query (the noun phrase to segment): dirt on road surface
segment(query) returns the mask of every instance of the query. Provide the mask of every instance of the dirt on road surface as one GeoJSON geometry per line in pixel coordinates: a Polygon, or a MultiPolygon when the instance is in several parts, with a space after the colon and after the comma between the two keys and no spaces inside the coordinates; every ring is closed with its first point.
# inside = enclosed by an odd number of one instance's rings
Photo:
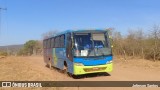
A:
{"type": "MultiPolygon", "coordinates": [[[[8,57],[0,59],[0,81],[160,81],[160,62],[157,61],[155,62],[147,60],[139,59],[133,59],[125,61],[124,60],[120,58],[114,59],[113,64],[114,62],[113,70],[112,72],[104,74],[94,74],[84,75],[79,79],[74,79],[65,74],[58,70],[53,68],[52,70],[49,69],[44,62],[42,56],[31,56],[29,57],[8,57]]],[[[50,90],[48,89],[57,90],[70,90],[68,89],[77,90],[81,90],[85,89],[86,90],[109,89],[129,90],[139,90],[143,89],[148,90],[153,90],[153,88],[113,88],[111,87],[107,88],[107,87],[82,87],[76,88],[78,87],[64,87],[60,88],[29,88],[30,89],[36,90],[39,89],[50,90]]],[[[19,89],[21,90],[22,88],[12,88],[13,89],[19,89]]],[[[2,90],[7,88],[0,88],[0,90],[2,89],[2,90]]],[[[160,88],[154,88],[155,89],[159,90],[160,88]]],[[[24,89],[29,89],[27,88],[23,88],[24,89]]]]}

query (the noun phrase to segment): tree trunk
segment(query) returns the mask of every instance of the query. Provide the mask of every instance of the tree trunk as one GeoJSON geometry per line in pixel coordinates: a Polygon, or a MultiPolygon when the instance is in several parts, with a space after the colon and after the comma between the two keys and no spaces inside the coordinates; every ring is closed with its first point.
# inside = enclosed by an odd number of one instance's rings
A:
{"type": "Polygon", "coordinates": [[[134,50],[133,48],[133,50],[132,54],[134,58],[135,55],[134,50]]]}
{"type": "Polygon", "coordinates": [[[123,51],[123,55],[125,60],[126,60],[126,53],[124,49],[123,51]]]}
{"type": "Polygon", "coordinates": [[[154,57],[153,58],[155,62],[156,60],[156,53],[155,49],[153,49],[154,53],[154,57]]]}
{"type": "Polygon", "coordinates": [[[144,59],[144,50],[142,46],[142,59],[144,59]]]}

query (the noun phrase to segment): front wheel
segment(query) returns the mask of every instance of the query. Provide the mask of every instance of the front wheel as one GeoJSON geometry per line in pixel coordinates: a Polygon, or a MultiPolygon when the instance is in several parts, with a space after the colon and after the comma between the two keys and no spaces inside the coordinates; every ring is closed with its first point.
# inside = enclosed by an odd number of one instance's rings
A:
{"type": "Polygon", "coordinates": [[[63,68],[63,73],[67,74],[68,70],[68,68],[65,64],[63,68]]]}
{"type": "Polygon", "coordinates": [[[64,65],[63,72],[64,73],[71,77],[72,77],[72,74],[68,72],[68,68],[67,65],[64,65]]]}

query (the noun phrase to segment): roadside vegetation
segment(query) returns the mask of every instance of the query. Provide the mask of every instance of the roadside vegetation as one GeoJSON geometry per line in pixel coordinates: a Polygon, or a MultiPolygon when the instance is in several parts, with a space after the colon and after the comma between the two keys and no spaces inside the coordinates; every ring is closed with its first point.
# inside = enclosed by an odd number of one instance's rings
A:
{"type": "MultiPolygon", "coordinates": [[[[148,32],[144,32],[144,30],[140,28],[136,29],[129,29],[127,33],[128,34],[122,35],[119,31],[114,29],[108,31],[111,31],[110,34],[112,37],[111,42],[112,40],[113,50],[113,55],[117,57],[119,57],[117,56],[123,57],[124,60],[126,60],[129,58],[135,58],[146,59],[156,61],[160,61],[160,26],[158,25],[154,25],[152,28],[148,29],[148,32]]],[[[11,53],[9,53],[6,51],[0,51],[0,56],[16,55],[21,56],[39,55],[43,55],[43,41],[41,40],[28,40],[19,51],[11,53]]],[[[49,36],[54,35],[59,31],[57,30],[53,30],[55,31],[50,31],[43,34],[42,33],[42,37],[43,39],[49,36]]]]}
{"type": "Polygon", "coordinates": [[[24,44],[23,48],[21,48],[17,54],[17,55],[26,56],[34,55],[38,55],[42,54],[42,41],[34,40],[30,40],[28,41],[24,44]]]}
{"type": "Polygon", "coordinates": [[[111,34],[112,34],[112,38],[113,38],[112,42],[113,46],[113,54],[116,56],[123,56],[123,57],[126,61],[128,56],[133,58],[137,58],[138,56],[138,58],[147,59],[155,61],[159,60],[160,62],[160,26],[156,25],[155,25],[150,29],[148,29],[148,32],[143,32],[143,29],[139,29],[141,28],[135,30],[131,29],[128,30],[128,34],[124,36],[124,35],[120,34],[122,33],[114,30],[113,30],[111,34]]]}
{"type": "Polygon", "coordinates": [[[4,57],[8,56],[7,52],[3,51],[0,51],[0,59],[2,58],[6,58],[4,57]]]}

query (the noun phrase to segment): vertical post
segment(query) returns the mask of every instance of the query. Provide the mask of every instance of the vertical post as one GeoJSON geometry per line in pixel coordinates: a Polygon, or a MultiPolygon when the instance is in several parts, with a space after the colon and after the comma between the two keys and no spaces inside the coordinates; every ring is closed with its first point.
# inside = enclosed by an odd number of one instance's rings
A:
{"type": "Polygon", "coordinates": [[[125,50],[123,50],[124,59],[126,62],[126,54],[125,50]]]}
{"type": "Polygon", "coordinates": [[[154,55],[153,59],[154,59],[155,62],[156,60],[156,51],[157,50],[153,49],[154,55]]]}
{"type": "Polygon", "coordinates": [[[135,54],[134,50],[133,48],[132,55],[133,53],[133,59],[135,55],[135,54]]]}

